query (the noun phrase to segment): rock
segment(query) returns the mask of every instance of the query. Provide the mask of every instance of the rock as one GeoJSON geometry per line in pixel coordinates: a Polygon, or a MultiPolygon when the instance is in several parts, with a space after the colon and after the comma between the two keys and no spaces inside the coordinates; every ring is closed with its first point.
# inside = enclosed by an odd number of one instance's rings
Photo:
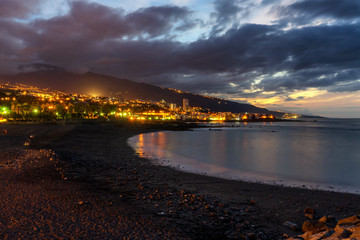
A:
{"type": "Polygon", "coordinates": [[[311,235],[312,235],[314,234],[310,231],[306,232],[303,234],[296,237],[301,237],[303,239],[309,239],[311,235]]]}
{"type": "Polygon", "coordinates": [[[315,225],[309,221],[305,221],[302,226],[302,230],[303,232],[307,232],[312,231],[316,229],[315,225]]]}
{"type": "Polygon", "coordinates": [[[341,238],[339,239],[345,238],[349,238],[352,234],[352,232],[350,230],[339,227],[335,228],[335,232],[331,237],[336,239],[337,238],[341,238]]]}
{"type": "Polygon", "coordinates": [[[300,230],[299,229],[298,225],[289,221],[285,221],[283,225],[289,228],[294,231],[300,230]]]}
{"type": "Polygon", "coordinates": [[[360,239],[360,215],[356,215],[351,217],[343,219],[338,221],[336,227],[334,228],[335,223],[336,225],[336,220],[334,216],[325,216],[321,218],[317,221],[306,220],[303,224],[302,229],[304,232],[304,234],[289,238],[287,239],[297,239],[312,240],[329,239],[327,240],[343,239],[347,238],[353,240],[360,239]]]}
{"type": "Polygon", "coordinates": [[[314,220],[315,216],[315,214],[311,213],[307,213],[306,212],[305,217],[311,220],[314,220]]]}
{"type": "Polygon", "coordinates": [[[258,239],[257,235],[254,233],[248,233],[247,235],[248,239],[253,240],[251,239],[255,240],[258,239]]]}
{"type": "Polygon", "coordinates": [[[323,223],[324,223],[331,226],[331,227],[335,227],[337,223],[337,221],[335,217],[331,215],[327,216],[324,216],[317,221],[323,223]]]}
{"type": "Polygon", "coordinates": [[[333,230],[328,230],[327,232],[326,230],[323,236],[323,238],[327,238],[331,236],[331,235],[335,233],[335,231],[333,230]]]}
{"type": "Polygon", "coordinates": [[[296,236],[297,237],[287,238],[290,239],[297,239],[312,240],[316,240],[325,239],[331,236],[331,235],[336,232],[332,230],[328,230],[330,231],[324,231],[316,233],[315,234],[310,231],[309,232],[305,232],[304,234],[296,236]]]}
{"type": "Polygon", "coordinates": [[[359,223],[360,223],[360,220],[358,216],[357,215],[347,218],[339,220],[337,224],[340,225],[355,225],[359,223]]]}
{"type": "Polygon", "coordinates": [[[308,207],[304,209],[304,213],[307,214],[315,214],[316,211],[313,209],[308,207]]]}
{"type": "Polygon", "coordinates": [[[315,234],[312,235],[307,238],[309,240],[318,240],[327,238],[331,236],[335,231],[325,231],[315,234]]]}
{"type": "Polygon", "coordinates": [[[311,220],[314,220],[316,216],[315,217],[316,211],[313,209],[308,207],[304,209],[304,211],[305,217],[311,220]]]}
{"type": "Polygon", "coordinates": [[[304,240],[304,238],[300,236],[296,236],[288,238],[288,240],[304,240]]]}
{"type": "Polygon", "coordinates": [[[322,231],[330,229],[327,227],[325,223],[321,222],[312,222],[308,220],[303,223],[302,228],[303,232],[312,232],[312,234],[318,233],[322,231]]]}
{"type": "Polygon", "coordinates": [[[360,227],[354,227],[356,228],[352,229],[352,236],[351,234],[350,238],[355,239],[360,239],[360,227]]]}
{"type": "Polygon", "coordinates": [[[325,232],[319,232],[321,233],[314,234],[308,237],[307,239],[310,240],[318,240],[323,239],[323,234],[324,236],[325,232]]]}

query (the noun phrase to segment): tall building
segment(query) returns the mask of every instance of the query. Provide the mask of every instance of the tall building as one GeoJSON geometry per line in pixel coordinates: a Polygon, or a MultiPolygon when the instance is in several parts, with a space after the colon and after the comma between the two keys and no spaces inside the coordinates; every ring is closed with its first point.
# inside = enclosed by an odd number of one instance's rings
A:
{"type": "Polygon", "coordinates": [[[176,109],[176,104],[175,103],[171,103],[170,105],[170,109],[173,111],[177,110],[176,109]]]}
{"type": "Polygon", "coordinates": [[[183,109],[186,110],[189,108],[189,100],[184,98],[183,101],[183,109]]]}

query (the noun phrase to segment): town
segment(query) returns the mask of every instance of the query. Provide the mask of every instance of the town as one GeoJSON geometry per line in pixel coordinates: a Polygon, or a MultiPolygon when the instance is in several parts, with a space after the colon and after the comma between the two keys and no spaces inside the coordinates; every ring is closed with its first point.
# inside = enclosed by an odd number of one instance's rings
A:
{"type": "Polygon", "coordinates": [[[228,121],[270,121],[299,118],[302,115],[288,113],[284,113],[280,116],[275,116],[271,114],[251,113],[212,112],[208,109],[204,109],[191,105],[188,99],[183,99],[183,106],[178,106],[174,103],[169,103],[164,100],[158,101],[135,100],[107,97],[93,96],[78,94],[68,94],[63,92],[46,89],[40,89],[36,87],[20,84],[0,83],[0,122],[41,121],[51,121],[93,119],[116,120],[141,121],[195,121],[200,122],[215,121],[219,122],[228,121]]]}

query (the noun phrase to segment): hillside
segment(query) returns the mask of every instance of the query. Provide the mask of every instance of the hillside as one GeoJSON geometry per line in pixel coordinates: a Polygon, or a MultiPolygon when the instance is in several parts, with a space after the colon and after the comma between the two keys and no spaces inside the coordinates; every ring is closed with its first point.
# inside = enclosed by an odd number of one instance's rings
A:
{"type": "Polygon", "coordinates": [[[167,102],[182,105],[182,101],[185,97],[189,100],[190,106],[194,106],[218,112],[247,112],[270,113],[267,109],[261,108],[248,104],[239,103],[216,98],[203,96],[160,87],[144,83],[140,83],[132,81],[90,72],[81,75],[68,72],[61,69],[52,69],[18,74],[14,76],[4,76],[0,78],[2,82],[10,81],[39,87],[40,88],[49,88],[62,91],[69,93],[119,97],[125,99],[138,99],[155,101],[159,101],[163,99],[167,102]]]}

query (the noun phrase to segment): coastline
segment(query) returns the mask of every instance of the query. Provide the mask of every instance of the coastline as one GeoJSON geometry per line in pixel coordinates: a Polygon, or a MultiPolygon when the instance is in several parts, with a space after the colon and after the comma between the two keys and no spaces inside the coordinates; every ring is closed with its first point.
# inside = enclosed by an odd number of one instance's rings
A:
{"type": "MultiPolygon", "coordinates": [[[[265,184],[270,185],[275,185],[287,187],[304,189],[325,191],[355,194],[360,195],[360,187],[352,187],[343,185],[326,183],[321,183],[306,181],[295,180],[268,173],[259,173],[230,168],[223,166],[196,160],[190,157],[166,150],[151,141],[145,141],[149,138],[151,139],[154,134],[156,139],[158,135],[166,135],[168,131],[144,133],[129,138],[127,142],[136,152],[138,152],[140,157],[149,159],[153,164],[171,167],[179,171],[180,171],[209,176],[222,179],[265,184]]],[[[233,130],[237,128],[240,129],[240,126],[223,126],[219,127],[212,127],[208,129],[214,131],[226,128],[226,129],[233,130]]],[[[191,131],[203,130],[205,128],[196,128],[191,131]]]]}
{"type": "MultiPolygon", "coordinates": [[[[284,233],[290,236],[298,234],[282,225],[286,220],[301,225],[306,219],[302,211],[307,207],[314,208],[319,216],[332,215],[340,219],[360,212],[359,202],[360,196],[351,194],[319,191],[221,179],[207,176],[181,172],[169,167],[153,165],[149,160],[136,156],[133,149],[127,145],[127,139],[138,134],[165,129],[168,127],[141,126],[122,126],[111,123],[83,123],[64,126],[24,126],[14,135],[11,131],[18,126],[8,125],[0,125],[1,129],[5,127],[9,128],[8,135],[12,143],[1,149],[2,153],[13,148],[24,148],[22,141],[31,134],[36,135],[30,145],[31,149],[50,149],[56,153],[62,166],[63,174],[62,179],[51,179],[47,178],[35,182],[40,186],[56,183],[55,190],[42,189],[47,196],[57,196],[58,191],[69,192],[68,198],[80,214],[90,210],[95,217],[103,208],[107,214],[102,224],[108,226],[103,233],[109,234],[113,228],[122,226],[106,224],[120,217],[116,213],[128,220],[133,215],[136,221],[145,222],[144,228],[148,229],[149,238],[156,239],[155,235],[172,239],[203,239],[236,238],[255,236],[261,239],[280,239],[284,233]],[[79,203],[79,195],[86,196],[88,200],[81,200],[82,204],[79,203]]],[[[71,233],[78,237],[91,236],[91,230],[84,228],[83,232],[71,233]]],[[[3,214],[10,215],[11,211],[9,207],[2,210],[3,214]]],[[[40,227],[36,231],[31,229],[32,236],[38,236],[40,227]]],[[[23,185],[29,185],[29,182],[17,182],[23,191],[23,185]]],[[[128,234],[112,232],[114,237],[128,234]]],[[[21,199],[22,191],[13,193],[21,199]]],[[[56,211],[50,205],[47,211],[56,211]]],[[[73,213],[64,211],[64,217],[73,213]]],[[[172,130],[182,130],[186,127],[179,127],[172,130]]],[[[0,236],[5,236],[6,231],[2,230],[0,236]]],[[[25,214],[25,218],[35,218],[25,214]]],[[[10,229],[4,225],[1,229],[10,229]]],[[[61,229],[54,228],[60,234],[61,229]]],[[[131,222],[123,221],[125,225],[131,222]]],[[[3,135],[0,141],[4,141],[3,135]]]]}

